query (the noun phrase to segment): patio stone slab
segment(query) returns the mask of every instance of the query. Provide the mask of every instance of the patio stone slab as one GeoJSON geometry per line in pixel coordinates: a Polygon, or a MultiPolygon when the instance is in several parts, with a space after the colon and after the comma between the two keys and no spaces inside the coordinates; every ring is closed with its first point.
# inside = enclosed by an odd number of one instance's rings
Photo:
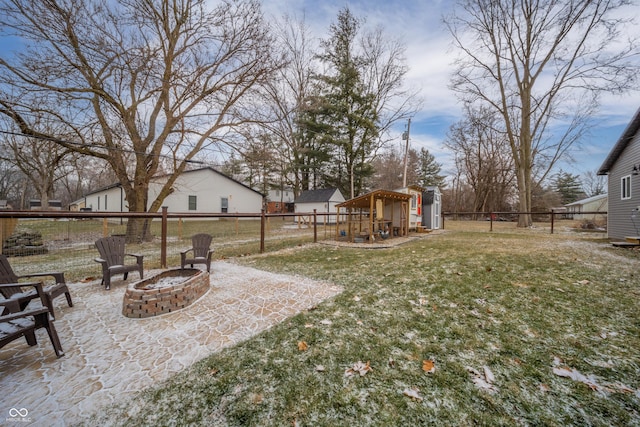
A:
{"type": "MultiPolygon", "coordinates": [[[[173,375],[212,353],[242,341],[287,318],[341,292],[341,288],[333,284],[297,277],[275,274],[222,261],[211,263],[211,289],[191,306],[179,311],[145,319],[133,319],[122,316],[122,300],[127,285],[137,279],[112,281],[111,291],[105,291],[97,281],[69,284],[75,307],[68,307],[63,299],[56,301],[56,327],[65,353],[64,357],[57,359],[46,332],[42,329],[37,331],[38,346],[29,347],[24,340],[14,341],[0,350],[0,426],[16,410],[28,410],[27,421],[19,425],[66,426],[84,421],[102,406],[108,406],[173,375]]],[[[144,277],[155,273],[149,270],[144,277]]]]}

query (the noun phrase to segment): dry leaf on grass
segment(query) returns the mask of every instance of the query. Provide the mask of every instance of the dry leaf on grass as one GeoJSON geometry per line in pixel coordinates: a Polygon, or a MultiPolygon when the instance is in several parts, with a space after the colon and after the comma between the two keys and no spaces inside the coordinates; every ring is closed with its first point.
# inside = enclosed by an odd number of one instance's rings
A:
{"type": "Polygon", "coordinates": [[[590,283],[590,281],[585,279],[586,280],[581,280],[575,283],[581,285],[586,285],[590,283]]]}
{"type": "Polygon", "coordinates": [[[345,370],[345,376],[350,377],[358,374],[361,376],[365,375],[369,372],[373,370],[370,365],[370,361],[367,361],[366,364],[358,360],[354,365],[350,367],[345,370]]]}
{"type": "Polygon", "coordinates": [[[423,399],[424,398],[420,396],[419,391],[417,388],[412,388],[410,389],[408,388],[403,391],[403,393],[404,395],[410,397],[419,401],[422,401],[423,399]]]}
{"type": "Polygon", "coordinates": [[[327,319],[325,319],[319,322],[319,323],[323,325],[327,325],[327,326],[332,324],[332,321],[327,319]]]}
{"type": "Polygon", "coordinates": [[[305,341],[302,341],[298,342],[298,350],[301,351],[306,351],[308,349],[308,345],[305,341]]]}
{"type": "Polygon", "coordinates": [[[326,368],[322,365],[316,365],[315,368],[316,371],[319,372],[325,372],[326,368]]]}
{"type": "Polygon", "coordinates": [[[422,370],[427,373],[431,373],[435,372],[435,362],[432,360],[423,360],[422,365],[422,370]]]}
{"type": "Polygon", "coordinates": [[[491,371],[488,366],[483,366],[483,373],[481,373],[475,369],[471,367],[466,367],[467,371],[473,376],[472,380],[475,385],[481,390],[485,390],[491,393],[495,393],[497,391],[497,387],[492,383],[495,382],[495,377],[491,371]]]}

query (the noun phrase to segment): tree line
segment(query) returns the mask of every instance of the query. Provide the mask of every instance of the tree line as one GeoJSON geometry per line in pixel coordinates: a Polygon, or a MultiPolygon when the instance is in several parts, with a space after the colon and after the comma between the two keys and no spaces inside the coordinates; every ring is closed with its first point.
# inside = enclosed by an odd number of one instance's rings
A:
{"type": "MultiPolygon", "coordinates": [[[[230,0],[211,3],[204,0],[50,1],[0,0],[2,38],[20,41],[14,51],[0,56],[0,118],[4,159],[21,172],[44,201],[53,195],[53,189],[67,186],[70,196],[114,178],[123,187],[130,212],[158,211],[180,173],[191,168],[225,159],[222,171],[265,193],[272,188],[293,188],[296,193],[312,188],[337,187],[349,198],[373,189],[400,187],[399,163],[408,165],[409,184],[444,185],[441,166],[427,149],[399,151],[392,130],[415,115],[423,101],[404,81],[408,70],[403,43],[378,27],[371,28],[347,8],[340,9],[325,38],[314,39],[304,21],[285,17],[272,23],[263,14],[259,0],[230,0]],[[156,199],[148,199],[149,182],[160,173],[168,177],[156,199]]],[[[535,190],[543,185],[556,164],[582,136],[602,91],[624,91],[633,85],[637,69],[629,61],[638,50],[634,40],[609,49],[627,20],[612,13],[629,2],[553,0],[533,1],[459,1],[457,12],[444,19],[459,53],[451,84],[464,106],[463,119],[452,126],[444,145],[456,154],[456,167],[448,187],[469,190],[476,210],[498,203],[517,203],[520,211],[530,211],[535,190]],[[566,124],[558,134],[557,122],[566,124]]],[[[148,237],[149,224],[141,219],[128,222],[127,236],[139,240],[148,237]]],[[[531,219],[524,217],[520,225],[527,226],[531,219]]]]}

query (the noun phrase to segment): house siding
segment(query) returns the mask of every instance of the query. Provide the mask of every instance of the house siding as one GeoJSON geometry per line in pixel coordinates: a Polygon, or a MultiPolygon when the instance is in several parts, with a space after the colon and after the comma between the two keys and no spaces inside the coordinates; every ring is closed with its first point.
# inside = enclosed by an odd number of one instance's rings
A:
{"type": "Polygon", "coordinates": [[[635,228],[631,220],[632,211],[640,205],[640,175],[632,175],[632,169],[634,165],[640,164],[640,133],[636,133],[631,141],[617,160],[609,172],[608,177],[609,198],[608,203],[608,234],[610,239],[621,240],[628,236],[636,236],[640,234],[635,228]],[[622,200],[621,195],[621,178],[631,174],[631,199],[622,200]]]}
{"type": "MultiPolygon", "coordinates": [[[[227,213],[260,213],[263,205],[263,198],[261,194],[230,178],[210,168],[184,172],[178,177],[173,186],[173,193],[166,197],[161,205],[168,207],[168,212],[175,213],[221,213],[222,199],[227,199],[227,213]],[[189,196],[196,196],[196,210],[189,210],[189,196]]],[[[124,191],[118,184],[108,188],[94,192],[85,196],[85,206],[96,212],[128,212],[129,210],[124,191]]],[[[149,184],[149,201],[155,200],[162,187],[163,178],[159,178],[149,184]]]]}

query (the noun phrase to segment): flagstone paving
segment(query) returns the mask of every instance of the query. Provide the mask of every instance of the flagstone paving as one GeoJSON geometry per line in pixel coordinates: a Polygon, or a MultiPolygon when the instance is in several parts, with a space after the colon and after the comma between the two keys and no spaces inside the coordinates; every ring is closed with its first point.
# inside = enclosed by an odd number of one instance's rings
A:
{"type": "MultiPolygon", "coordinates": [[[[32,425],[65,426],[84,421],[102,406],[107,406],[171,376],[213,352],[247,339],[269,327],[340,292],[339,286],[310,279],[270,273],[222,261],[211,264],[211,289],[196,302],[180,311],[144,319],[131,319],[122,315],[123,294],[128,284],[137,280],[137,273],[126,282],[119,280],[113,281],[110,292],[102,289],[98,281],[69,284],[75,307],[68,307],[63,297],[55,300],[56,317],[55,324],[66,355],[57,360],[46,332],[42,329],[37,331],[38,345],[30,348],[24,340],[16,340],[0,350],[0,425],[32,425]]],[[[146,278],[155,272],[145,272],[146,278]]]]}

